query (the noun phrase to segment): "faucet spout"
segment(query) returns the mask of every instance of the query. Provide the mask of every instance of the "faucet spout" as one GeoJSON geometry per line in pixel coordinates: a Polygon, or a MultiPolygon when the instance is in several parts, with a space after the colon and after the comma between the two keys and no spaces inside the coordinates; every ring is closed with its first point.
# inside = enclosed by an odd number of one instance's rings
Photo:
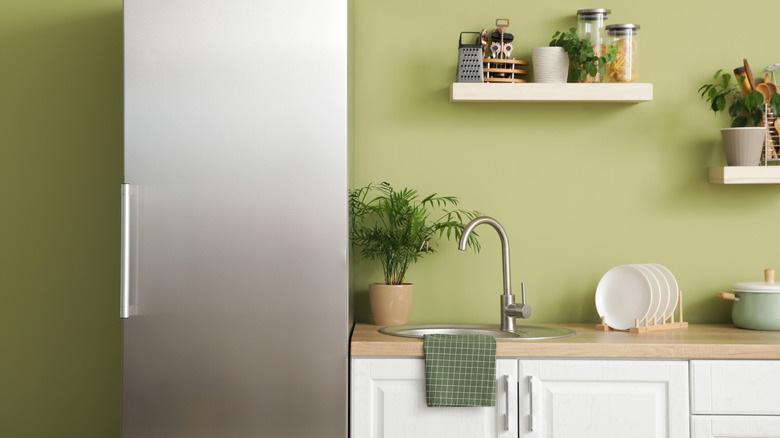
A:
{"type": "Polygon", "coordinates": [[[484,223],[490,225],[496,230],[499,235],[502,251],[503,281],[503,291],[505,295],[511,295],[510,265],[508,237],[503,227],[496,220],[489,217],[478,217],[473,220],[464,228],[459,241],[458,249],[462,251],[466,250],[468,238],[474,228],[484,223]]]}
{"type": "Polygon", "coordinates": [[[525,284],[522,285],[522,304],[516,304],[514,296],[511,291],[510,268],[509,247],[507,234],[504,229],[496,220],[489,217],[478,217],[471,221],[464,229],[459,240],[458,249],[462,251],[466,250],[468,238],[475,228],[483,223],[491,225],[498,233],[500,238],[502,249],[503,287],[503,293],[501,296],[501,330],[512,332],[515,330],[515,318],[519,317],[524,318],[529,318],[531,314],[531,307],[525,301],[525,284]]]}

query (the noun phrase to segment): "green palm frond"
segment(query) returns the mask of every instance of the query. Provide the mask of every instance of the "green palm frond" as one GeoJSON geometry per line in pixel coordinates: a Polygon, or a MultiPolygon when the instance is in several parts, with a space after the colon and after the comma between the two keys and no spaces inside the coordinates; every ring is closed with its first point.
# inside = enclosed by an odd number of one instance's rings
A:
{"type": "MultiPolygon", "coordinates": [[[[379,259],[382,265],[386,284],[401,284],[408,268],[425,254],[436,252],[435,236],[459,239],[467,222],[479,216],[479,211],[464,209],[455,209],[449,210],[444,207],[458,207],[459,199],[452,196],[439,196],[435,193],[420,199],[417,190],[406,188],[396,192],[386,181],[352,190],[348,194],[350,219],[350,239],[353,245],[360,248],[360,253],[363,258],[370,260],[379,259]],[[441,210],[441,215],[435,220],[430,220],[431,214],[436,210],[441,210]]],[[[467,245],[477,252],[481,249],[475,232],[468,237],[467,245]]]]}

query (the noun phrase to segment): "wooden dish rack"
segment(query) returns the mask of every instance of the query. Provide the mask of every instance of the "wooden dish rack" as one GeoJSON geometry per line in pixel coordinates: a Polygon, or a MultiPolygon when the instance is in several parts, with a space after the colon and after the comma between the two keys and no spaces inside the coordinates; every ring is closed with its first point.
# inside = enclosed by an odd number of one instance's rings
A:
{"type": "Polygon", "coordinates": [[[662,331],[682,329],[687,329],[688,323],[683,321],[683,304],[682,291],[679,291],[678,298],[678,306],[679,317],[677,322],[675,322],[675,316],[673,312],[669,319],[665,319],[660,321],[654,316],[650,321],[647,317],[642,321],[635,319],[635,325],[627,330],[621,330],[613,328],[606,324],[605,317],[602,317],[601,324],[596,325],[596,329],[602,331],[621,331],[640,334],[644,333],[662,331]]]}

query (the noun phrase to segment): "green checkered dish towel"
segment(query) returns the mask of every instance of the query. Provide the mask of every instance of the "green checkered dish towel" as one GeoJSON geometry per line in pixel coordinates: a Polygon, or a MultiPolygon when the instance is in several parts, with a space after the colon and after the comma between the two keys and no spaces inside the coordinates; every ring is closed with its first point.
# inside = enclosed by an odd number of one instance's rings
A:
{"type": "Polygon", "coordinates": [[[426,378],[427,407],[464,407],[468,406],[491,407],[495,406],[496,379],[495,375],[496,361],[496,340],[492,336],[482,335],[453,335],[433,334],[424,336],[424,346],[426,378]]]}

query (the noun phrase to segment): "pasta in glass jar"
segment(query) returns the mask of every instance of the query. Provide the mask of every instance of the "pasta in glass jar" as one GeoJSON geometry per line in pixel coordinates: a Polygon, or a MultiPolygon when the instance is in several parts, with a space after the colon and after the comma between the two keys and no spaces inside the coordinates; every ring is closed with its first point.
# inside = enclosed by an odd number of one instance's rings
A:
{"type": "Polygon", "coordinates": [[[607,44],[617,47],[616,59],[607,65],[606,72],[606,82],[615,83],[636,82],[638,78],[638,61],[637,57],[638,51],[638,31],[641,26],[634,24],[616,24],[606,26],[607,40],[607,44]]]}
{"type": "MultiPolygon", "coordinates": [[[[596,56],[604,56],[606,51],[604,26],[612,10],[607,9],[582,9],[577,11],[578,23],[577,33],[580,38],[589,40],[596,56]]],[[[586,76],[584,80],[580,80],[580,82],[602,82],[603,78],[597,73],[596,76],[586,76]]]]}

